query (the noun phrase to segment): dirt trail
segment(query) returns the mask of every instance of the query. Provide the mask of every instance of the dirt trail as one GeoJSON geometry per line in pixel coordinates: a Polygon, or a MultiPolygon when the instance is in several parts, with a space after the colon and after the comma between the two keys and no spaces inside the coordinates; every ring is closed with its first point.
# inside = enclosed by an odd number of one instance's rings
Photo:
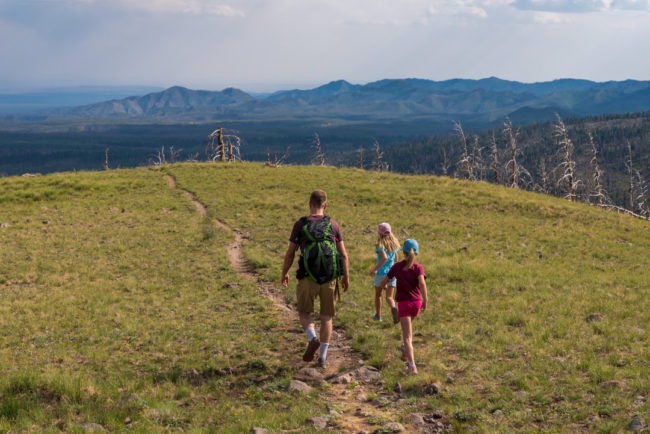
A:
{"type": "MultiPolygon", "coordinates": [[[[331,412],[326,417],[336,416],[325,429],[331,431],[353,433],[370,433],[380,428],[373,420],[395,421],[397,417],[388,411],[389,405],[397,396],[384,394],[380,380],[365,384],[360,384],[353,388],[350,384],[332,384],[318,392],[331,412]],[[370,401],[366,398],[370,395],[379,398],[370,401]]],[[[261,293],[270,298],[274,306],[285,313],[281,318],[283,324],[280,330],[286,330],[299,325],[298,315],[294,307],[288,304],[281,290],[257,273],[244,256],[242,249],[246,237],[240,231],[215,218],[216,223],[220,228],[234,233],[235,241],[226,247],[233,269],[241,275],[257,284],[261,293]]],[[[328,353],[329,364],[323,373],[326,378],[346,370],[360,367],[363,363],[360,354],[352,349],[350,339],[335,325],[328,353]]],[[[180,188],[186,197],[193,203],[200,214],[207,217],[207,207],[199,201],[194,194],[184,189],[180,188]]],[[[310,368],[314,365],[302,362],[299,355],[287,355],[286,358],[295,358],[289,363],[299,368],[310,368]]],[[[168,183],[171,188],[178,188],[174,176],[167,174],[168,183]]],[[[408,432],[418,431],[407,426],[408,432]]]]}

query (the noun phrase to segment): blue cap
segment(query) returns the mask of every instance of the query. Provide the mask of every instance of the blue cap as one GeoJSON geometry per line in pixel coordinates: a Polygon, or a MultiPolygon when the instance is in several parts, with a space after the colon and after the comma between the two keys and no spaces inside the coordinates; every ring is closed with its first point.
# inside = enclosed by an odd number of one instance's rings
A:
{"type": "Polygon", "coordinates": [[[404,243],[403,247],[403,251],[407,253],[409,253],[412,249],[416,254],[419,253],[419,246],[417,241],[413,239],[407,239],[404,243]]]}

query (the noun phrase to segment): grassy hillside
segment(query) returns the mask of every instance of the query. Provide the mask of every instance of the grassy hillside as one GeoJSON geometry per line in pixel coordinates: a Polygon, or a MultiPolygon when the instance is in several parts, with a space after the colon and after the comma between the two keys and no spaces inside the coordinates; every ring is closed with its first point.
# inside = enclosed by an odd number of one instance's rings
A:
{"type": "MultiPolygon", "coordinates": [[[[208,206],[208,213],[245,232],[244,252],[261,273],[277,281],[291,225],[306,212],[309,193],[316,188],[325,188],[331,201],[327,212],[340,222],[351,259],[351,286],[334,322],[345,327],[365,359],[382,370],[388,393],[399,380],[406,397],[391,408],[401,418],[416,410],[443,409],[458,431],[473,428],[487,432],[534,431],[622,431],[635,415],[650,423],[650,361],[649,342],[650,234],[647,222],[546,196],[479,183],[310,166],[273,168],[247,164],[182,164],[161,168],[0,179],[0,256],[0,293],[3,299],[0,321],[0,430],[81,430],[84,423],[98,423],[110,430],[162,431],[166,430],[243,431],[262,425],[274,430],[303,428],[304,418],[327,411],[313,394],[305,400],[283,390],[297,368],[303,338],[296,328],[278,329],[281,314],[256,292],[255,285],[231,272],[224,248],[231,238],[209,220],[202,220],[180,191],[168,188],[164,174],[169,173],[208,206]],[[399,328],[372,322],[372,282],[368,273],[374,264],[375,227],[384,220],[390,222],[400,239],[417,238],[422,249],[418,260],[429,274],[430,309],[414,323],[416,356],[421,375],[405,378],[399,358],[399,328]],[[430,383],[439,383],[443,392],[431,396],[424,391],[430,383]]],[[[286,296],[293,298],[294,279],[286,296]]]]}
{"type": "Polygon", "coordinates": [[[0,307],[0,431],[83,431],[84,424],[98,423],[110,431],[154,432],[178,429],[220,432],[239,432],[262,420],[268,427],[289,428],[320,409],[311,399],[298,399],[286,393],[276,394],[289,382],[290,366],[275,353],[287,337],[274,330],[279,313],[269,309],[269,302],[256,294],[256,287],[230,270],[224,246],[231,239],[211,222],[203,221],[180,191],[169,189],[163,173],[144,169],[95,173],[69,173],[30,178],[4,178],[0,180],[0,294],[3,301],[0,307]],[[268,375],[267,390],[261,392],[252,379],[268,375]],[[285,411],[289,405],[294,414],[285,411]]]}

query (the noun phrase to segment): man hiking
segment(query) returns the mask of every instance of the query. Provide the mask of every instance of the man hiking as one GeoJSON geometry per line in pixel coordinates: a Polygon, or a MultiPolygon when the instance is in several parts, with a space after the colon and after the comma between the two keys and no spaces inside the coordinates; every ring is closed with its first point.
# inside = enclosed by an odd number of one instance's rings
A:
{"type": "Polygon", "coordinates": [[[316,190],[311,194],[309,202],[310,215],[299,219],[294,225],[289,240],[289,245],[285,255],[282,273],[282,285],[287,288],[289,279],[289,270],[293,263],[298,245],[301,251],[298,270],[296,274],[298,280],[296,290],[298,311],[301,324],[308,337],[308,344],[303,356],[303,361],[308,362],[313,360],[316,351],[320,349],[317,363],[319,367],[327,367],[327,352],[333,327],[332,320],[335,314],[335,291],[338,276],[342,276],[342,287],[345,292],[349,286],[348,259],[339,224],[323,214],[327,207],[327,196],[323,190],[316,190]],[[312,316],[315,296],[320,298],[320,341],[317,339],[312,316]]]}

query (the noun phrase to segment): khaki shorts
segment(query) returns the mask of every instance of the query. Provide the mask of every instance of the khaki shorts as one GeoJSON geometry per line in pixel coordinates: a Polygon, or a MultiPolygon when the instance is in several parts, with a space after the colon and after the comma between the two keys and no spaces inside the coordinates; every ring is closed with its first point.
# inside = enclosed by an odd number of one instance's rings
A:
{"type": "Polygon", "coordinates": [[[312,313],[314,310],[314,301],[315,297],[320,297],[320,315],[335,316],[335,299],[334,295],[336,283],[335,280],[327,283],[321,284],[316,283],[307,278],[298,280],[296,289],[297,303],[297,310],[301,313],[312,313]]]}

